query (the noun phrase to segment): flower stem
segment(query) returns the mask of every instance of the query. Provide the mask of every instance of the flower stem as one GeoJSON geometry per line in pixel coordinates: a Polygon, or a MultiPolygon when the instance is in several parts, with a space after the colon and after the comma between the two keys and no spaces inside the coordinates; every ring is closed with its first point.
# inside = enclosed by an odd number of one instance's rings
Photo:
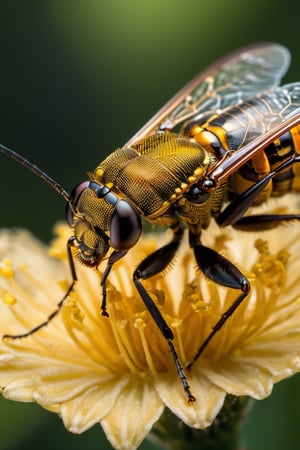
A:
{"type": "Polygon", "coordinates": [[[168,450],[195,450],[201,448],[201,450],[241,450],[239,431],[242,424],[252,403],[252,399],[245,397],[237,397],[228,395],[220,412],[210,427],[203,430],[188,427],[168,410],[163,415],[153,428],[148,438],[160,448],[168,450]]]}

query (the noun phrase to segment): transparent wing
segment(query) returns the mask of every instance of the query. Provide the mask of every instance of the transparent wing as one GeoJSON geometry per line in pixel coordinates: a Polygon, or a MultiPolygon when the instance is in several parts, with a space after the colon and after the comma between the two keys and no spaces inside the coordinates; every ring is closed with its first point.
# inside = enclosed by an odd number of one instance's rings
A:
{"type": "MultiPolygon", "coordinates": [[[[246,127],[240,127],[246,131],[243,138],[242,144],[237,147],[233,153],[229,152],[227,157],[212,167],[206,177],[214,181],[217,186],[223,182],[234,172],[255,156],[261,150],[288,131],[300,124],[300,82],[295,82],[274,89],[269,92],[262,94],[240,104],[238,109],[243,117],[247,117],[247,122],[246,127]]],[[[227,110],[229,114],[233,113],[236,108],[232,107],[227,110]]],[[[218,116],[217,120],[227,113],[226,111],[222,115],[218,116]]]]}
{"type": "Polygon", "coordinates": [[[282,77],[286,72],[290,62],[290,53],[285,47],[275,44],[260,44],[239,50],[221,59],[199,74],[185,86],[140,130],[130,140],[126,145],[131,145],[139,140],[143,139],[159,129],[172,129],[177,125],[191,118],[196,115],[220,111],[260,92],[278,85],[282,77]]]}
{"type": "MultiPolygon", "coordinates": [[[[226,136],[226,147],[232,151],[237,151],[241,148],[257,138],[261,137],[271,130],[277,128],[290,117],[295,115],[300,112],[300,81],[275,88],[271,90],[250,98],[236,105],[229,107],[217,115],[212,116],[207,122],[207,126],[212,129],[222,129],[226,136]]],[[[202,122],[199,122],[200,127],[202,122]]]]}
{"type": "Polygon", "coordinates": [[[246,128],[249,130],[249,137],[246,130],[244,144],[246,144],[260,136],[262,136],[271,130],[279,128],[286,120],[300,113],[300,82],[296,82],[279,87],[250,99],[240,104],[240,110],[243,111],[245,105],[248,114],[252,110],[253,114],[248,115],[249,121],[246,128]],[[257,136],[251,134],[251,128],[256,129],[257,136]]]}

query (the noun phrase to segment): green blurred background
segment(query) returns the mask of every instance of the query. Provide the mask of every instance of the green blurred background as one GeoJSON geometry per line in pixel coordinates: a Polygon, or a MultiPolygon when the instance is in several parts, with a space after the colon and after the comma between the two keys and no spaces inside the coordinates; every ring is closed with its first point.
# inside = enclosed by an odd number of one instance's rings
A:
{"type": "MultiPolygon", "coordinates": [[[[114,0],[110,1],[90,0],[46,0],[0,1],[0,142],[14,149],[45,170],[69,191],[111,151],[125,142],[186,82],[200,70],[219,57],[239,46],[261,41],[273,41],[285,44],[291,51],[294,59],[285,81],[300,80],[299,23],[300,7],[290,0],[252,0],[248,2],[233,0],[197,0],[114,0]]],[[[50,240],[54,222],[64,217],[64,201],[46,185],[14,162],[0,155],[1,226],[24,226],[46,241],[50,240]]],[[[25,450],[40,446],[45,450],[54,448],[91,449],[110,449],[99,426],[80,436],[74,436],[67,432],[58,418],[36,406],[10,402],[0,398],[0,450],[25,450]]],[[[242,432],[248,450],[273,449],[293,450],[300,447],[299,407],[300,399],[300,377],[295,377],[278,385],[269,399],[257,402],[242,432]]],[[[150,444],[143,443],[142,449],[152,448],[150,444]]]]}

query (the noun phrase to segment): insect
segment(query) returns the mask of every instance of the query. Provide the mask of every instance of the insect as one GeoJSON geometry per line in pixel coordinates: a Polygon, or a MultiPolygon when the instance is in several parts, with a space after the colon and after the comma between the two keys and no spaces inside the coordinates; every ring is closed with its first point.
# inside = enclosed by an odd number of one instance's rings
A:
{"type": "Polygon", "coordinates": [[[279,86],[282,77],[288,68],[290,59],[288,49],[276,44],[260,44],[236,51],[215,63],[198,75],[182,89],[126,144],[112,153],[96,167],[89,180],[81,183],[69,194],[43,171],[10,149],[0,145],[0,152],[16,160],[45,181],[67,201],[67,220],[74,233],[67,243],[72,282],[55,310],[45,321],[26,333],[4,338],[23,338],[46,326],[58,312],[77,281],[72,249],[76,248],[79,259],[88,267],[98,266],[111,248],[101,280],[102,296],[101,310],[103,316],[108,316],[106,286],[109,275],[114,266],[138,241],[142,232],[141,217],[153,224],[167,226],[174,232],[171,241],[146,257],[133,272],[133,281],[139,295],[169,346],[188,401],[195,400],[173,343],[173,333],[143,285],[143,280],[162,272],[170,263],[178,250],[185,228],[198,266],[206,276],[220,285],[237,290],[237,298],[223,314],[186,368],[192,366],[212,339],[247,296],[250,289],[249,281],[231,262],[201,242],[201,233],[213,218],[220,227],[231,225],[250,230],[277,226],[281,221],[300,220],[299,214],[244,216],[249,207],[264,202],[271,196],[281,196],[288,192],[300,190],[299,173],[295,167],[300,161],[300,82],[279,86]]]}

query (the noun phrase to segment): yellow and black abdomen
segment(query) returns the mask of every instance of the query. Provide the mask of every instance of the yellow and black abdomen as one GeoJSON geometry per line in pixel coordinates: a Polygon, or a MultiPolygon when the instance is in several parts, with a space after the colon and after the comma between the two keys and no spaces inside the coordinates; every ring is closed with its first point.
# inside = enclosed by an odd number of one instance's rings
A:
{"type": "MultiPolygon", "coordinates": [[[[265,149],[265,152],[267,156],[272,170],[274,169],[284,162],[288,160],[296,154],[300,154],[300,126],[293,128],[288,132],[284,134],[265,149]]],[[[300,192],[300,168],[299,164],[295,164],[273,177],[272,196],[280,196],[288,192],[300,192]]]]}
{"type": "MultiPolygon", "coordinates": [[[[257,182],[264,177],[267,173],[271,172],[286,161],[290,160],[296,154],[300,154],[300,127],[298,126],[285,133],[279,138],[267,147],[230,177],[230,189],[234,196],[243,192],[249,187],[257,182]]],[[[271,180],[254,204],[260,204],[272,196],[274,197],[281,196],[289,192],[300,192],[300,168],[299,164],[294,164],[276,174],[271,180]]]]}
{"type": "MultiPolygon", "coordinates": [[[[294,85],[288,85],[270,92],[253,98],[238,105],[231,107],[219,114],[193,121],[185,125],[182,132],[204,147],[207,151],[213,153],[219,161],[229,152],[235,152],[256,139],[264,135],[267,131],[281,123],[284,117],[285,111],[290,112],[292,106],[291,101],[294,85]]],[[[275,168],[292,157],[295,153],[300,155],[300,125],[284,134],[270,145],[261,151],[257,155],[231,175],[228,181],[228,193],[232,198],[239,195],[263,178],[275,168]]],[[[271,196],[279,196],[291,191],[300,191],[300,166],[296,164],[282,171],[271,180],[256,200],[255,204],[260,204],[271,196]]]]}

